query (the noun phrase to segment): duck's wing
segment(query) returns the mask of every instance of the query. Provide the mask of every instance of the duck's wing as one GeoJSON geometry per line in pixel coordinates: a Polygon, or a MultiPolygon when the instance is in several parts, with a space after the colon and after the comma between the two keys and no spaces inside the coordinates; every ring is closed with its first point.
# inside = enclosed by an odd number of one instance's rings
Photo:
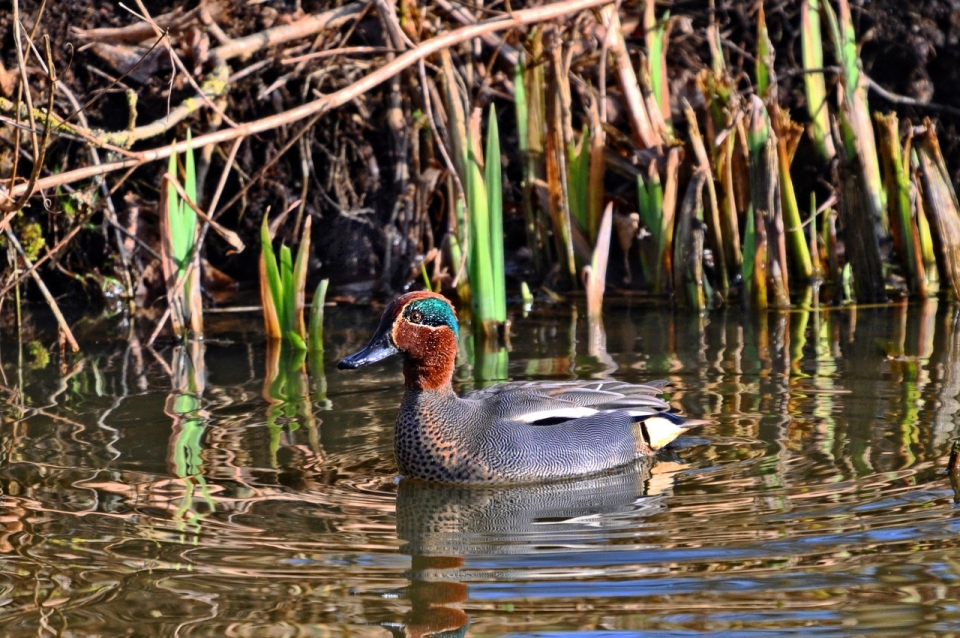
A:
{"type": "Polygon", "coordinates": [[[494,404],[499,418],[540,425],[549,425],[606,411],[623,410],[635,416],[643,416],[655,414],[669,410],[669,404],[659,397],[667,382],[633,384],[615,381],[548,381],[505,383],[469,393],[463,399],[494,404]]]}

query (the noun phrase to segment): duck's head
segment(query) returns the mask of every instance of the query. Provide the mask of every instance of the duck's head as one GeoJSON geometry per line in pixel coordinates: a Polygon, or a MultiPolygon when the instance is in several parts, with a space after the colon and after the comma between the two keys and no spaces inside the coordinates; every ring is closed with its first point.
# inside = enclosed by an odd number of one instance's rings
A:
{"type": "Polygon", "coordinates": [[[378,329],[365,347],[340,361],[337,367],[341,369],[353,369],[380,361],[394,354],[402,354],[404,361],[404,373],[407,386],[428,390],[441,388],[449,384],[454,370],[457,353],[459,332],[457,317],[450,303],[442,296],[431,292],[419,291],[405,294],[392,302],[384,311],[378,329]]]}

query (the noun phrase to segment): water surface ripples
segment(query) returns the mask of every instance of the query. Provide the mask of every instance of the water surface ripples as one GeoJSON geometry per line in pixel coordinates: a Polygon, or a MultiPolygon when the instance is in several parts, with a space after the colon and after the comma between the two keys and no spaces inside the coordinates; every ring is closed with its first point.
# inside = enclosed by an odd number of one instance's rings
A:
{"type": "MultiPolygon", "coordinates": [[[[681,636],[709,632],[721,636],[941,635],[960,630],[960,517],[945,466],[960,409],[960,339],[956,308],[933,302],[917,307],[802,311],[747,318],[732,310],[700,317],[631,305],[607,308],[604,333],[591,330],[572,307],[546,308],[513,320],[512,351],[490,363],[516,379],[609,377],[636,382],[666,377],[672,381],[669,400],[684,412],[710,420],[656,460],[598,477],[556,484],[507,487],[444,486],[397,480],[392,453],[392,426],[402,390],[398,361],[349,374],[333,371],[333,362],[359,345],[377,321],[366,309],[331,309],[325,365],[266,350],[254,329],[234,321],[203,345],[145,349],[134,338],[84,344],[82,358],[20,361],[16,342],[5,338],[0,349],[0,553],[0,625],[3,635],[284,636],[349,635],[681,636]]],[[[465,391],[486,363],[478,359],[459,368],[456,382],[465,391]]]]}

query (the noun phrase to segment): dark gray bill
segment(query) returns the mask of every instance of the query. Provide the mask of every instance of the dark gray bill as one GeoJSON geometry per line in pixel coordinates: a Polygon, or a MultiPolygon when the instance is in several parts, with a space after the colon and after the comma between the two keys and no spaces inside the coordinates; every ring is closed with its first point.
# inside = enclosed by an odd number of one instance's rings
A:
{"type": "Polygon", "coordinates": [[[392,355],[400,352],[390,341],[389,332],[379,330],[367,345],[357,352],[341,360],[337,366],[340,369],[354,369],[380,361],[392,355]]]}

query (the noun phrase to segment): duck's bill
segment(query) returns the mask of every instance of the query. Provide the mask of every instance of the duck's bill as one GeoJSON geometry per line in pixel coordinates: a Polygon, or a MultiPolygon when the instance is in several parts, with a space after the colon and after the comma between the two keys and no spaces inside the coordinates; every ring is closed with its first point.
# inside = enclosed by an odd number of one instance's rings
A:
{"type": "Polygon", "coordinates": [[[390,341],[388,334],[384,332],[376,334],[366,346],[357,352],[343,359],[338,363],[337,367],[341,369],[354,369],[380,361],[392,355],[399,353],[399,351],[390,341]]]}

